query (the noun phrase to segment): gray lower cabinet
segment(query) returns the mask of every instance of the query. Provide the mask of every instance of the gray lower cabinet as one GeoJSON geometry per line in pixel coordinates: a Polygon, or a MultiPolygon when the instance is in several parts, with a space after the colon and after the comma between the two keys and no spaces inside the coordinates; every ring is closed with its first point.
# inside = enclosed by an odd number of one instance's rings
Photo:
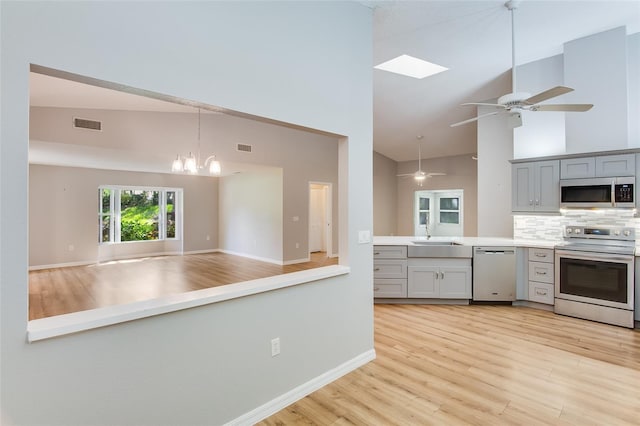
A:
{"type": "Polygon", "coordinates": [[[373,284],[374,298],[407,298],[407,246],[374,246],[374,267],[373,274],[374,280],[373,284]]]}
{"type": "Polygon", "coordinates": [[[554,304],[554,283],[555,279],[554,272],[554,249],[530,248],[528,258],[528,300],[535,302],[552,305],[554,304]]]}
{"type": "Polygon", "coordinates": [[[422,258],[418,259],[409,259],[408,263],[407,284],[407,297],[412,298],[468,299],[471,299],[471,259],[437,259],[422,258]]]}

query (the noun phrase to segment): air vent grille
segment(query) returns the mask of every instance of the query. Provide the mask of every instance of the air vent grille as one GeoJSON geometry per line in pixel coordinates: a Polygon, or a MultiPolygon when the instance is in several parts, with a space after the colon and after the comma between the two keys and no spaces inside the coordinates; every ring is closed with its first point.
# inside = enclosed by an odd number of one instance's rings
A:
{"type": "Polygon", "coordinates": [[[246,152],[252,152],[252,147],[251,145],[243,144],[237,144],[237,151],[246,152]]]}
{"type": "Polygon", "coordinates": [[[80,128],[98,131],[101,131],[101,123],[102,122],[93,120],[78,118],[74,118],[74,127],[76,128],[80,128]]]}

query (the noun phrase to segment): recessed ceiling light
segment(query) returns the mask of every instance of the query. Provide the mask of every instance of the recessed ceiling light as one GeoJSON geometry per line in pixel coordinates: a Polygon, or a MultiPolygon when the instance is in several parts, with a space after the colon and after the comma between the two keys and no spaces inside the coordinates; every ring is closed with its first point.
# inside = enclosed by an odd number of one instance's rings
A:
{"type": "Polygon", "coordinates": [[[420,79],[448,70],[448,68],[435,64],[404,54],[395,58],[375,66],[374,68],[395,73],[420,79]]]}

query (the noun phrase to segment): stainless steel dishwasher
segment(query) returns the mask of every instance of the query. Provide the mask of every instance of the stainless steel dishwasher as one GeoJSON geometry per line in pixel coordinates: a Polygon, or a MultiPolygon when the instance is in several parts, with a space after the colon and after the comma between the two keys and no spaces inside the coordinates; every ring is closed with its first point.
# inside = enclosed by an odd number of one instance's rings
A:
{"type": "Polygon", "coordinates": [[[514,301],[516,294],[516,264],[515,247],[487,247],[475,246],[473,253],[473,288],[472,293],[474,301],[514,301]]]}

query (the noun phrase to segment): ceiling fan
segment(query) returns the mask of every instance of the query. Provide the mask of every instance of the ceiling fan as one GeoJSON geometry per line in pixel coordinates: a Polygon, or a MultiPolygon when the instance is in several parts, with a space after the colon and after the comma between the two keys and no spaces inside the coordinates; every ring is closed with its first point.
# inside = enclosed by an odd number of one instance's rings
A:
{"type": "Polygon", "coordinates": [[[447,174],[443,173],[436,172],[428,173],[424,172],[421,168],[421,141],[424,137],[421,135],[417,136],[418,142],[418,149],[419,153],[418,158],[418,170],[413,173],[398,174],[397,177],[413,177],[416,182],[421,186],[425,180],[425,179],[430,178],[433,176],[443,176],[447,174]]]}
{"type": "Polygon", "coordinates": [[[584,112],[590,110],[594,104],[540,104],[540,102],[568,93],[575,89],[563,86],[557,86],[532,96],[531,94],[524,92],[516,92],[515,38],[515,25],[514,12],[517,7],[517,2],[513,0],[509,0],[504,5],[511,13],[512,57],[512,93],[507,94],[498,98],[497,103],[487,103],[477,102],[465,103],[461,105],[492,106],[500,110],[480,115],[470,119],[451,124],[450,127],[454,127],[473,122],[485,117],[507,113],[509,114],[509,123],[513,129],[522,125],[521,111],[550,111],[573,112],[584,112]]]}

